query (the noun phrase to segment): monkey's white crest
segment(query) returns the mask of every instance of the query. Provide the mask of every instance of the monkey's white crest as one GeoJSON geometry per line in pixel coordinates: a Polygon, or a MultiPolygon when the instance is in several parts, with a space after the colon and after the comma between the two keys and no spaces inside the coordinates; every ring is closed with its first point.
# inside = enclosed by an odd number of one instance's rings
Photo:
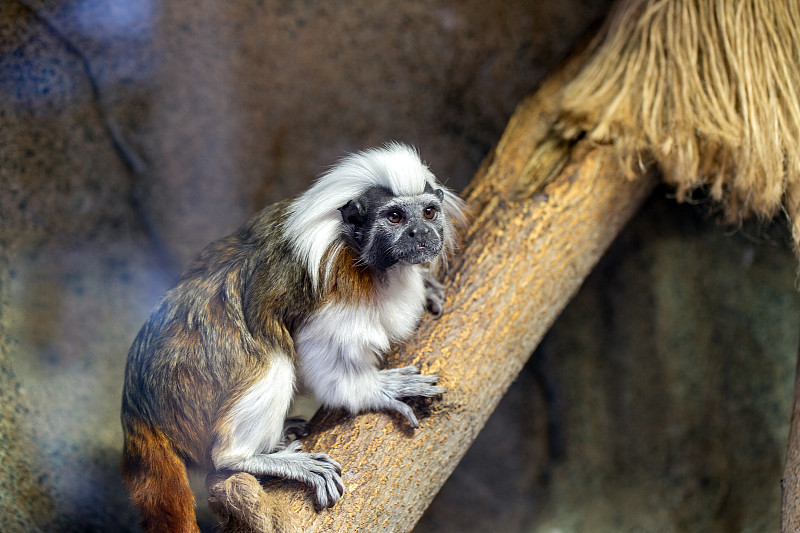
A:
{"type": "Polygon", "coordinates": [[[339,209],[349,201],[359,197],[370,187],[379,186],[388,189],[395,195],[402,196],[422,194],[427,184],[444,191],[443,207],[447,220],[444,226],[444,255],[451,254],[455,244],[456,234],[451,221],[463,222],[463,202],[459,197],[441,185],[433,174],[421,160],[415,149],[402,143],[391,142],[380,148],[370,149],[347,156],[318,179],[315,184],[290,205],[287,218],[284,223],[284,233],[297,257],[306,267],[315,288],[319,285],[322,262],[328,252],[326,270],[335,261],[344,243],[342,237],[342,217],[339,209]]]}

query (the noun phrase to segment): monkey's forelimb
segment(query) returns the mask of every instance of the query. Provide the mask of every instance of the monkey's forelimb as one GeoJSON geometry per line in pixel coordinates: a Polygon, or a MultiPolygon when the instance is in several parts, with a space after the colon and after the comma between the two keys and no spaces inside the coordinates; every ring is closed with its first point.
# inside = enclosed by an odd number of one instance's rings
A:
{"type": "Polygon", "coordinates": [[[411,407],[401,400],[405,398],[418,397],[435,397],[444,393],[445,389],[436,385],[439,378],[435,375],[424,375],[419,373],[419,369],[413,365],[399,368],[386,369],[379,371],[379,378],[383,391],[387,398],[387,404],[382,408],[398,412],[406,418],[414,429],[420,427],[418,421],[411,407]]]}

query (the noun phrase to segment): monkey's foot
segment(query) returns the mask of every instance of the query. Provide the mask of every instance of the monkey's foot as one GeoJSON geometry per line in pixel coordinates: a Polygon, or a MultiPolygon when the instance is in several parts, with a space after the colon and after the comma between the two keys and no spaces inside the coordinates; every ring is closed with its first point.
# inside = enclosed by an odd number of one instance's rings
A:
{"type": "Polygon", "coordinates": [[[421,375],[417,367],[411,366],[398,368],[381,370],[379,374],[382,384],[384,393],[387,397],[385,408],[399,413],[405,417],[414,429],[419,427],[418,421],[411,407],[400,399],[414,397],[434,397],[444,393],[445,389],[436,385],[439,378],[435,375],[421,375]]]}
{"type": "Polygon", "coordinates": [[[225,470],[243,471],[256,475],[271,476],[298,481],[307,485],[314,491],[314,503],[317,510],[333,506],[344,492],[344,487],[341,477],[341,465],[324,453],[309,453],[301,451],[301,441],[294,441],[284,449],[270,453],[260,454],[226,465],[225,470]]]}
{"type": "Polygon", "coordinates": [[[444,286],[431,276],[425,278],[425,286],[426,306],[429,312],[437,318],[442,315],[445,297],[444,286]]]}
{"type": "Polygon", "coordinates": [[[282,441],[284,446],[288,446],[292,440],[292,436],[296,439],[300,439],[309,435],[310,433],[310,423],[302,417],[290,417],[284,421],[282,441]]]}
{"type": "Polygon", "coordinates": [[[318,510],[331,507],[337,502],[344,492],[344,486],[341,476],[341,465],[324,453],[309,453],[300,451],[301,445],[300,441],[295,441],[284,450],[270,454],[284,460],[287,471],[285,477],[303,482],[313,490],[315,507],[318,510]]]}

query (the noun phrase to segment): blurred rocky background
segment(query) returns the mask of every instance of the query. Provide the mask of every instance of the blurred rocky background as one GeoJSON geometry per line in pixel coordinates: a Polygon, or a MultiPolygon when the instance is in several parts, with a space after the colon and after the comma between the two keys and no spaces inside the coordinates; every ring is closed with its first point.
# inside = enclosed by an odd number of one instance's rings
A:
{"type": "MultiPolygon", "coordinates": [[[[437,175],[455,189],[463,188],[500,135],[516,104],[603,19],[609,0],[523,1],[385,1],[171,0],[6,0],[0,3],[0,531],[137,531],[137,520],[117,474],[121,439],[118,412],[126,351],[146,316],[183,267],[207,242],[230,232],[260,207],[301,190],[344,153],[396,139],[415,145],[437,175]]],[[[660,189],[617,241],[533,357],[477,441],[417,527],[417,532],[509,531],[532,532],[768,531],[778,528],[781,471],[788,429],[800,313],[793,256],[782,224],[719,228],[709,204],[677,205],[660,189]]],[[[213,519],[203,514],[203,529],[213,530],[213,519]]]]}

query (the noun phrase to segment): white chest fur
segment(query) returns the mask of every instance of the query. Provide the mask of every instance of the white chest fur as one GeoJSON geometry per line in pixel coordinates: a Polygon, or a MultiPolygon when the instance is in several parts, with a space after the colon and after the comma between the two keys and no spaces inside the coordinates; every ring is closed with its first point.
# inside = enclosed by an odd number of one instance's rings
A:
{"type": "Polygon", "coordinates": [[[347,395],[366,385],[367,376],[377,371],[377,365],[381,356],[388,350],[393,342],[401,341],[413,333],[425,308],[425,288],[422,266],[397,266],[387,271],[387,277],[378,289],[379,293],[373,301],[357,303],[331,303],[319,309],[295,335],[295,348],[298,355],[300,381],[324,404],[348,407],[358,411],[358,406],[348,404],[347,395]]]}

